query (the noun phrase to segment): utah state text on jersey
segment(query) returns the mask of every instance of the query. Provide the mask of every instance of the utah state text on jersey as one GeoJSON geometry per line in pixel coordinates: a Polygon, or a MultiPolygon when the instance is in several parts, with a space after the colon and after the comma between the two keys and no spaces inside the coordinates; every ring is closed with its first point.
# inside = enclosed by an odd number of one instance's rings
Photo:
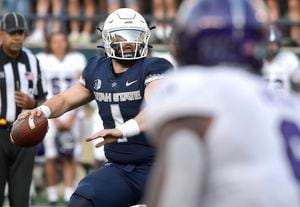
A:
{"type": "Polygon", "coordinates": [[[138,90],[134,91],[126,92],[114,93],[110,93],[98,92],[94,92],[95,99],[100,102],[120,102],[131,101],[140,100],[142,99],[141,92],[138,90]]]}

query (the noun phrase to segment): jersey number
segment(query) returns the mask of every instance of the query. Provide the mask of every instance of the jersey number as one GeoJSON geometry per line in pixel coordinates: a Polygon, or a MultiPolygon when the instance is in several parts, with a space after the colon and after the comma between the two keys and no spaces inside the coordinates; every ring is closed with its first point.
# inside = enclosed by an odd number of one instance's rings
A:
{"type": "Polygon", "coordinates": [[[280,129],[281,131],[286,144],[286,148],[287,154],[293,169],[295,175],[298,181],[300,181],[300,128],[294,123],[290,121],[284,120],[281,124],[280,129]]]}
{"type": "MultiPolygon", "coordinates": [[[[112,104],[110,105],[111,109],[112,116],[113,118],[115,123],[115,127],[117,127],[124,123],[124,120],[122,116],[119,104],[112,104]]],[[[127,139],[127,137],[125,137],[118,139],[119,144],[120,143],[129,141],[127,139]]]]}
{"type": "MultiPolygon", "coordinates": [[[[52,87],[53,96],[54,95],[56,95],[60,93],[61,91],[60,82],[61,80],[57,77],[55,77],[51,79],[52,87]]],[[[65,81],[68,89],[71,86],[72,82],[72,78],[66,78],[64,79],[65,81]]]]}

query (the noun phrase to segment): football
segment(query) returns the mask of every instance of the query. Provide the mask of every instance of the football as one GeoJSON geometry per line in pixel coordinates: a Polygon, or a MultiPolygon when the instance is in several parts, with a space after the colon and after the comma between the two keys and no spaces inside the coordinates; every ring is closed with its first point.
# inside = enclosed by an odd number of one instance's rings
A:
{"type": "Polygon", "coordinates": [[[34,146],[40,143],[44,138],[48,130],[48,120],[43,114],[40,116],[36,116],[33,118],[29,118],[29,116],[28,116],[24,119],[19,120],[15,121],[13,125],[11,130],[10,135],[11,142],[17,145],[24,147],[29,147],[34,146]]]}

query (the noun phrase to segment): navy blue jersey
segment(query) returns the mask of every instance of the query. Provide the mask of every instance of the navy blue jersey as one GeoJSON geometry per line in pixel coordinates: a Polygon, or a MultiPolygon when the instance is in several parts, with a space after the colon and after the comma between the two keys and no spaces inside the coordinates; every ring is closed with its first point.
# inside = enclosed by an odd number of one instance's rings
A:
{"type": "MultiPolygon", "coordinates": [[[[83,73],[82,77],[85,82],[85,87],[92,92],[98,105],[99,113],[103,121],[104,128],[114,128],[122,124],[126,121],[135,117],[140,111],[141,105],[143,101],[144,91],[147,84],[153,80],[161,78],[163,73],[173,66],[166,60],[161,58],[147,57],[136,61],[126,72],[119,74],[115,74],[112,67],[112,59],[107,57],[95,57],[90,60],[83,73]]],[[[136,164],[140,163],[151,162],[154,157],[154,150],[147,141],[144,134],[140,132],[140,134],[129,138],[119,139],[118,143],[109,144],[104,147],[106,157],[110,161],[118,163],[132,163],[136,164]]]]}

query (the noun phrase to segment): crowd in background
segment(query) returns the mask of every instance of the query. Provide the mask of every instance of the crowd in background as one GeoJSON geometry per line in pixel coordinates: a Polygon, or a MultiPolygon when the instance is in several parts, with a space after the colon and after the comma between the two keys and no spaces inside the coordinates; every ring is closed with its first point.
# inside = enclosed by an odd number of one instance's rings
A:
{"type": "MultiPolygon", "coordinates": [[[[157,26],[153,34],[152,41],[158,43],[164,43],[168,42],[172,29],[172,21],[176,15],[176,12],[181,0],[154,0],[150,1],[142,0],[0,0],[0,15],[8,11],[17,11],[23,14],[29,21],[30,30],[26,42],[30,44],[37,44],[45,41],[45,36],[53,32],[62,31],[67,32],[69,41],[74,45],[84,46],[86,43],[96,42],[98,38],[95,27],[102,24],[106,16],[117,8],[124,7],[132,8],[138,11],[144,15],[148,21],[150,26],[157,26]]],[[[272,21],[277,23],[284,32],[284,38],[283,40],[285,45],[298,46],[300,34],[300,30],[297,22],[300,20],[300,2],[297,0],[265,0],[270,10],[270,17],[272,21]]]]}
{"type": "Polygon", "coordinates": [[[289,38],[284,39],[284,44],[294,46],[299,46],[300,32],[299,24],[300,18],[300,2],[297,0],[265,0],[270,11],[270,17],[272,22],[276,22],[280,27],[280,29],[286,33],[285,36],[289,38]]]}
{"type": "Polygon", "coordinates": [[[153,41],[162,43],[167,41],[172,31],[172,21],[176,15],[176,11],[181,0],[155,0],[151,1],[141,0],[0,0],[0,8],[2,7],[0,15],[8,11],[16,11],[22,13],[29,21],[29,26],[30,30],[26,42],[30,44],[37,44],[45,41],[45,37],[52,32],[62,31],[67,32],[69,41],[74,45],[84,45],[91,42],[95,42],[97,38],[95,27],[102,24],[107,15],[116,9],[122,7],[129,7],[145,15],[149,25],[156,25],[155,33],[153,36],[153,41]]]}

